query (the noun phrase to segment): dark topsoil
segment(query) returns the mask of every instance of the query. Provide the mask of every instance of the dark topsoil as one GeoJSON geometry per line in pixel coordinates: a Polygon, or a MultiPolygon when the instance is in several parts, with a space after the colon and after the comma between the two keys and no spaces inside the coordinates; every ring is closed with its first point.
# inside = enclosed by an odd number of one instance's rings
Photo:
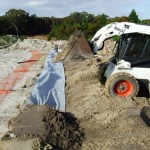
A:
{"type": "Polygon", "coordinates": [[[9,132],[5,137],[10,135],[11,134],[9,133],[14,134],[15,138],[40,138],[42,147],[47,144],[51,145],[54,149],[60,149],[67,150],[80,149],[82,143],[84,139],[84,134],[82,129],[80,129],[79,123],[75,117],[71,114],[57,111],[47,106],[43,106],[31,105],[25,108],[21,113],[19,113],[17,117],[10,121],[9,132]]]}

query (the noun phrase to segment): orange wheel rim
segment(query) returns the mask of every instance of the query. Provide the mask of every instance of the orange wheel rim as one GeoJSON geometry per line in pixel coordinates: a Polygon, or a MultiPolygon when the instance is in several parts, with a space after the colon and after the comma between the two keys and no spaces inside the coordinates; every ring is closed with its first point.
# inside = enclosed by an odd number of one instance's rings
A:
{"type": "Polygon", "coordinates": [[[122,80],[120,81],[119,81],[115,84],[114,89],[114,93],[118,96],[126,97],[130,96],[133,92],[134,90],[133,85],[130,81],[126,80],[122,80]]]}

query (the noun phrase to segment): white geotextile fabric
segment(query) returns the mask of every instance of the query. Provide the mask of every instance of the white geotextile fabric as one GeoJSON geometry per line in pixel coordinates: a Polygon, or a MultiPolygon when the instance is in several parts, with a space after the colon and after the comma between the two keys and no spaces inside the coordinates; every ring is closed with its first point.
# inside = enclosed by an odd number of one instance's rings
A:
{"type": "Polygon", "coordinates": [[[41,74],[38,79],[32,92],[29,98],[29,103],[31,104],[44,105],[46,104],[56,109],[61,111],[65,111],[65,79],[63,63],[59,62],[55,63],[52,62],[52,59],[57,55],[57,51],[55,50],[51,50],[47,59],[46,60],[44,67],[41,74]]]}

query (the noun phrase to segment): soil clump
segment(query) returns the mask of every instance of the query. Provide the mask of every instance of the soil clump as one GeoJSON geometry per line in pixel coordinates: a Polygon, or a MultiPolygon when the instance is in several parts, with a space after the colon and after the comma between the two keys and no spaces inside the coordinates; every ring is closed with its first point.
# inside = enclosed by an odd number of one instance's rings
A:
{"type": "Polygon", "coordinates": [[[18,116],[10,121],[9,126],[9,132],[5,136],[3,139],[6,139],[6,137],[13,138],[21,139],[24,138],[36,138],[40,139],[41,145],[41,147],[44,147],[48,145],[53,146],[51,147],[56,149],[70,150],[75,150],[80,148],[82,143],[84,139],[84,133],[82,129],[80,128],[79,123],[75,117],[70,113],[66,113],[57,111],[49,107],[44,105],[42,106],[32,105],[28,105],[22,112],[18,114],[18,116]]]}

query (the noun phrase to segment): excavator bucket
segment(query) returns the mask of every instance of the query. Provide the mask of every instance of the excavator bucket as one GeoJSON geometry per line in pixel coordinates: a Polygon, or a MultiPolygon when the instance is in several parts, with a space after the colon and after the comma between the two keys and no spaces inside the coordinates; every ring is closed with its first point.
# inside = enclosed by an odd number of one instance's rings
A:
{"type": "Polygon", "coordinates": [[[62,61],[64,62],[73,61],[71,60],[85,59],[93,57],[94,55],[88,43],[87,43],[83,34],[81,31],[77,30],[78,31],[75,31],[73,35],[70,37],[68,41],[65,45],[60,53],[55,57],[54,62],[62,61]]]}

